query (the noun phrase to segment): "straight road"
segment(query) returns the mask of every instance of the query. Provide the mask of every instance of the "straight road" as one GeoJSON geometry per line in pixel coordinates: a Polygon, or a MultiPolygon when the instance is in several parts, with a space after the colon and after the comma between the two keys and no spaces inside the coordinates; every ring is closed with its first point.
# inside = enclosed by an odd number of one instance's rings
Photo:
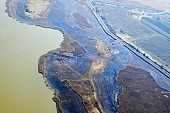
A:
{"type": "Polygon", "coordinates": [[[128,43],[124,41],[119,37],[111,32],[105,24],[100,16],[96,11],[94,6],[92,4],[90,0],[86,0],[88,6],[94,15],[96,19],[97,19],[99,23],[102,27],[105,32],[114,39],[118,40],[121,44],[122,44],[128,49],[141,58],[146,62],[148,63],[160,72],[170,79],[170,72],[165,69],[161,66],[155,63],[154,61],[150,59],[138,50],[128,43]]]}

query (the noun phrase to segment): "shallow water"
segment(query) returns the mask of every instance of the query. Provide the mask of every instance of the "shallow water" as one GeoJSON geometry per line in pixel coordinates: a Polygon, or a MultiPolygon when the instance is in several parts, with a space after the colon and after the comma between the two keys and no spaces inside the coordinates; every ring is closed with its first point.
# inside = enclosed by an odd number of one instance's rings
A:
{"type": "Polygon", "coordinates": [[[55,104],[52,100],[53,92],[48,89],[45,85],[42,75],[38,73],[38,60],[41,55],[44,54],[50,50],[57,48],[60,44],[63,39],[61,32],[55,30],[29,25],[23,24],[7,16],[8,15],[4,12],[5,8],[5,0],[0,0],[0,10],[1,14],[0,19],[0,92],[1,90],[0,97],[0,113],[56,113],[55,104]]]}

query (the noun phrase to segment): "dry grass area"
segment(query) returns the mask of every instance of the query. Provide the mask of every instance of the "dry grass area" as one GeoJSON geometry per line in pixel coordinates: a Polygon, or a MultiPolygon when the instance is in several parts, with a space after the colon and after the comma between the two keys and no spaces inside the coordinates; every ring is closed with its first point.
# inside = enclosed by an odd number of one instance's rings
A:
{"type": "Polygon", "coordinates": [[[94,94],[94,89],[91,81],[87,79],[81,79],[83,80],[75,81],[65,81],[66,85],[70,87],[76,94],[80,96],[83,102],[83,104],[87,113],[101,113],[101,111],[97,101],[94,94]]]}
{"type": "Polygon", "coordinates": [[[102,73],[104,70],[106,63],[105,65],[105,60],[100,58],[98,59],[94,62],[92,64],[91,69],[91,73],[102,73]]]}
{"type": "Polygon", "coordinates": [[[98,38],[92,37],[97,41],[96,48],[97,50],[100,55],[102,55],[106,57],[110,57],[111,53],[111,51],[108,45],[102,40],[98,38]]]}
{"type": "Polygon", "coordinates": [[[144,5],[151,7],[156,9],[163,10],[170,12],[170,1],[168,0],[153,0],[155,1],[149,0],[126,0],[124,1],[131,2],[137,2],[144,5]]]}
{"type": "Polygon", "coordinates": [[[45,14],[50,7],[51,3],[50,0],[27,0],[29,1],[25,4],[27,11],[26,13],[25,11],[25,16],[29,17],[30,18],[37,18],[44,17],[45,14]]]}

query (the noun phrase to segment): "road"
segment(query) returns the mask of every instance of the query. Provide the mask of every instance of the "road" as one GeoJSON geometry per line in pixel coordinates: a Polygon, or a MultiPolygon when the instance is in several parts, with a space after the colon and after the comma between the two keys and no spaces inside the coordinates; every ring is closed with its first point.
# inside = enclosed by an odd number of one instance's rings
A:
{"type": "Polygon", "coordinates": [[[104,31],[114,39],[118,40],[121,44],[122,44],[128,49],[141,58],[146,62],[148,63],[160,72],[170,79],[170,72],[165,69],[161,66],[157,64],[152,60],[145,56],[145,55],[135,48],[128,43],[124,41],[119,37],[111,32],[105,24],[100,16],[96,11],[94,6],[92,4],[90,0],[86,0],[88,6],[92,12],[99,23],[102,27],[104,31]]]}

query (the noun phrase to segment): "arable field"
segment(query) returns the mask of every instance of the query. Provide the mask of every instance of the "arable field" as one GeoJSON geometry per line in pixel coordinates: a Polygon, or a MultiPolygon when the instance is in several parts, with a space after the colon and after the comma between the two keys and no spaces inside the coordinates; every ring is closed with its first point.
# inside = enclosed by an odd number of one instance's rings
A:
{"type": "Polygon", "coordinates": [[[123,4],[121,5],[106,3],[98,2],[94,2],[94,6],[96,7],[97,11],[100,15],[106,24],[107,25],[111,26],[112,30],[118,35],[127,36],[131,38],[126,39],[126,37],[125,36],[123,40],[125,40],[136,46],[138,48],[144,51],[154,60],[158,63],[164,66],[165,68],[170,69],[170,39],[170,35],[168,31],[168,25],[165,26],[165,24],[170,17],[169,16],[170,14],[166,12],[164,16],[164,12],[152,9],[153,8],[146,8],[144,9],[139,7],[135,9],[123,6],[123,4]],[[150,22],[145,23],[142,18],[147,18],[154,21],[154,23],[152,21],[150,22]],[[164,23],[163,18],[167,18],[165,22],[164,23]],[[155,17],[160,17],[156,21],[155,17]],[[159,23],[155,24],[157,21],[159,21],[159,23]],[[167,28],[166,29],[162,29],[165,28],[167,28]],[[160,26],[157,25],[159,24],[160,26]]]}
{"type": "Polygon", "coordinates": [[[144,5],[157,9],[161,10],[168,11],[170,12],[170,1],[166,0],[157,0],[153,1],[149,0],[126,0],[124,1],[131,2],[137,2],[144,5]]]}

